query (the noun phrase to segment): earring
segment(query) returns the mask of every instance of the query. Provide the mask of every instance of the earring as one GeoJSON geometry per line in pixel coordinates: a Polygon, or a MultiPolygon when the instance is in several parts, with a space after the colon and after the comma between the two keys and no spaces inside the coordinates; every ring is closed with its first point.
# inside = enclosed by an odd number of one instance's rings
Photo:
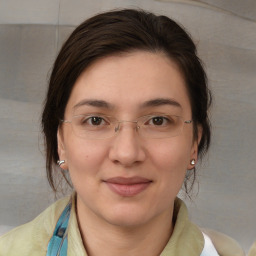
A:
{"type": "Polygon", "coordinates": [[[195,159],[192,159],[190,163],[192,164],[190,165],[195,165],[195,159]]]}
{"type": "Polygon", "coordinates": [[[58,159],[57,164],[60,166],[65,163],[65,160],[59,160],[58,159]]]}

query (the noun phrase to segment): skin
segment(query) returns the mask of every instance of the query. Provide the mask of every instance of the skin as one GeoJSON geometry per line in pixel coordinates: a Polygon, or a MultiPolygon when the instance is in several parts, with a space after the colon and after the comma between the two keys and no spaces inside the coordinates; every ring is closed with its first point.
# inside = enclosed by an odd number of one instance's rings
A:
{"type": "MultiPolygon", "coordinates": [[[[60,127],[58,133],[58,146],[59,158],[65,160],[64,169],[68,169],[75,189],[77,193],[77,215],[84,244],[89,255],[107,255],[159,255],[170,238],[173,229],[172,218],[174,201],[183,183],[186,171],[194,167],[190,164],[191,159],[197,160],[198,142],[193,139],[193,124],[185,124],[183,131],[179,136],[162,139],[147,139],[139,136],[132,123],[124,123],[117,136],[107,139],[84,139],[74,134],[71,124],[66,123],[60,127]],[[134,176],[144,178],[151,181],[149,186],[141,192],[133,196],[122,196],[112,191],[105,181],[114,177],[122,177],[129,178],[134,176]]],[[[191,108],[184,80],[176,64],[162,53],[152,53],[140,51],[114,56],[106,57],[95,62],[83,72],[76,82],[71,93],[65,112],[65,119],[70,121],[74,114],[80,111],[91,113],[100,113],[113,116],[120,120],[135,120],[141,116],[154,113],[171,113],[183,117],[185,121],[191,119],[191,108]],[[74,109],[76,105],[84,100],[103,100],[111,105],[111,108],[84,105],[74,109]],[[180,107],[168,104],[161,104],[157,106],[142,106],[145,102],[159,98],[170,99],[178,103],[180,107]]]]}

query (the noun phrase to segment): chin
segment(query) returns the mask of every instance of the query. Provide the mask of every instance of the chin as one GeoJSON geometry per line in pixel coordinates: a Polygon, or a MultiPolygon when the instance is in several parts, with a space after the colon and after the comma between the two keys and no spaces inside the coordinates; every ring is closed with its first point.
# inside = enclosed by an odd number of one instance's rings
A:
{"type": "Polygon", "coordinates": [[[135,207],[123,207],[120,209],[121,208],[115,209],[116,208],[110,210],[112,211],[106,216],[105,214],[105,218],[108,223],[117,226],[125,228],[132,228],[138,226],[140,226],[144,224],[150,219],[149,216],[146,216],[146,211],[142,211],[142,209],[135,209],[135,207]]]}
{"type": "Polygon", "coordinates": [[[112,218],[107,220],[109,224],[114,225],[112,226],[117,226],[121,228],[135,228],[140,226],[146,223],[145,218],[138,218],[124,217],[120,218],[118,217],[116,218],[112,218]]]}

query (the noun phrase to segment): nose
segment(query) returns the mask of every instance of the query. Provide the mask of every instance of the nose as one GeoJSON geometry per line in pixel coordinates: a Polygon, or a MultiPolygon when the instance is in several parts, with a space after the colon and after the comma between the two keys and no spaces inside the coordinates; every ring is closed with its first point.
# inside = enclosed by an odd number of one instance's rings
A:
{"type": "Polygon", "coordinates": [[[130,121],[126,121],[124,122],[120,122],[118,126],[115,131],[119,133],[113,138],[113,142],[109,152],[109,158],[114,162],[122,165],[128,167],[139,163],[144,161],[146,157],[146,152],[141,140],[138,135],[137,131],[135,131],[139,128],[137,126],[137,122],[130,121]],[[128,123],[125,126],[124,123],[128,123]]]}

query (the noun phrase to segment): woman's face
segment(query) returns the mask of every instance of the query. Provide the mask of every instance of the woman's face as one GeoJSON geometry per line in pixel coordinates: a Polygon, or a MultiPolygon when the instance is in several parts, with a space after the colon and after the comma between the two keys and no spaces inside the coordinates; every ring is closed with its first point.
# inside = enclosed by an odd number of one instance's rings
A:
{"type": "MultiPolygon", "coordinates": [[[[69,171],[75,189],[77,193],[77,202],[78,212],[95,216],[100,220],[119,226],[136,226],[150,221],[157,217],[171,214],[175,198],[181,187],[187,170],[193,168],[190,163],[191,159],[197,159],[197,142],[193,140],[193,124],[185,124],[182,134],[174,137],[158,139],[147,138],[141,137],[132,122],[124,122],[115,137],[104,139],[91,139],[79,137],[74,133],[70,123],[64,123],[58,131],[58,149],[60,159],[66,161],[65,166],[69,171]]],[[[121,55],[106,57],[95,62],[80,75],[74,86],[65,111],[65,120],[71,120],[74,114],[88,114],[112,116],[120,120],[132,121],[141,116],[152,114],[170,114],[180,116],[187,120],[191,119],[191,108],[183,78],[175,63],[161,53],[152,53],[141,51],[121,55]]]]}

